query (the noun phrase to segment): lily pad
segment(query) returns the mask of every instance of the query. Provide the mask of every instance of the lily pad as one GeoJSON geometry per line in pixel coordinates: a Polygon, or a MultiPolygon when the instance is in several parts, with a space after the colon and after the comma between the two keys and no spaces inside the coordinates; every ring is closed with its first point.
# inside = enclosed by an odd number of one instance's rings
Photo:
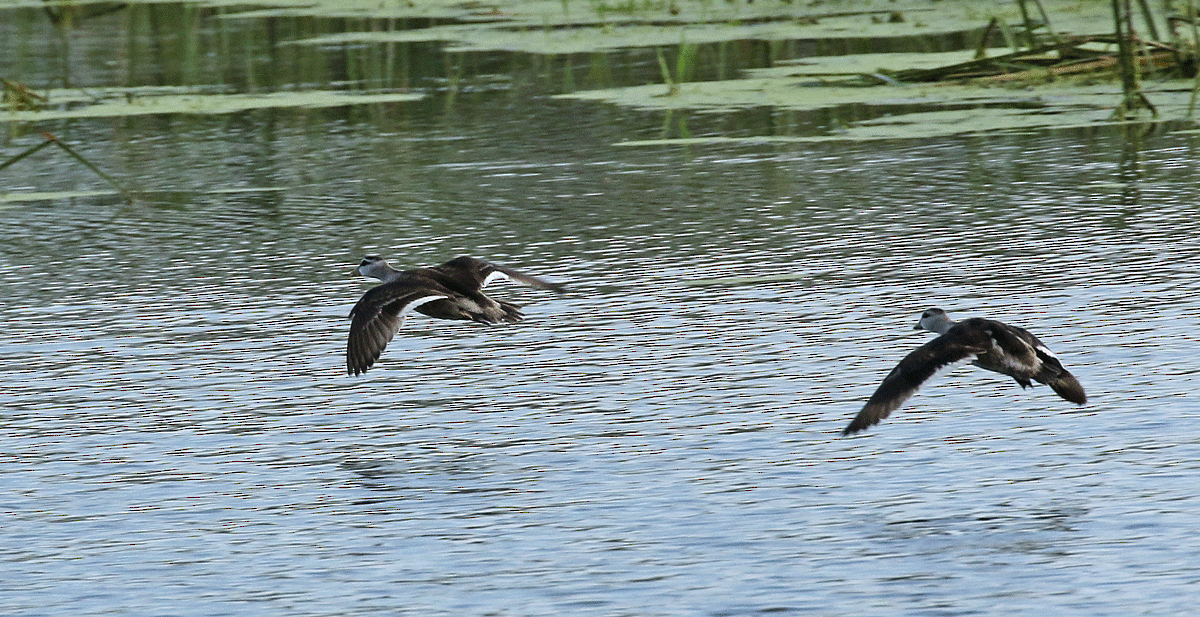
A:
{"type": "MultiPolygon", "coordinates": [[[[644,140],[620,142],[623,146],[648,146],[669,143],[690,145],[738,142],[861,140],[919,138],[976,132],[1026,130],[1039,127],[1091,126],[1113,123],[1112,112],[1123,99],[1119,82],[1088,77],[1042,81],[1037,83],[975,84],[901,84],[878,78],[869,88],[863,74],[892,72],[900,67],[918,68],[958,62],[968,52],[955,52],[940,54],[868,54],[849,56],[806,58],[787,65],[747,71],[745,79],[683,83],[671,88],[662,84],[593,90],[562,94],[559,98],[598,101],[637,109],[702,113],[726,113],[759,106],[792,111],[834,110],[842,106],[886,108],[877,117],[847,122],[831,128],[828,134],[795,136],[783,135],[735,137],[717,136],[689,136],[679,139],[644,140]]],[[[1147,84],[1146,94],[1158,108],[1159,120],[1187,120],[1193,82],[1180,80],[1147,84]]]]}
{"type": "Polygon", "coordinates": [[[56,201],[75,198],[85,198],[103,196],[120,196],[116,190],[88,190],[86,191],[66,191],[24,192],[0,194],[0,204],[11,204],[40,201],[56,201]]]}
{"type": "Polygon", "coordinates": [[[410,93],[387,93],[365,94],[341,91],[278,92],[258,94],[180,93],[178,88],[146,88],[130,89],[110,88],[81,90],[52,90],[45,94],[49,101],[45,109],[8,112],[0,117],[13,121],[38,121],[79,118],[116,117],[157,114],[223,114],[263,108],[315,108],[412,101],[421,99],[423,95],[410,93]]]}
{"type": "Polygon", "coordinates": [[[440,41],[448,43],[446,50],[453,52],[480,51],[502,51],[554,55],[601,52],[621,49],[678,45],[682,43],[697,44],[744,40],[772,41],[858,38],[872,36],[883,38],[919,35],[935,35],[981,28],[982,24],[956,20],[949,24],[939,24],[938,29],[910,24],[873,24],[863,15],[853,20],[843,19],[840,26],[829,23],[822,25],[793,20],[754,22],[739,21],[644,23],[611,23],[605,20],[589,21],[569,27],[556,27],[564,24],[532,23],[517,27],[507,24],[460,24],[387,32],[345,32],[292,41],[297,45],[319,45],[440,41]]]}

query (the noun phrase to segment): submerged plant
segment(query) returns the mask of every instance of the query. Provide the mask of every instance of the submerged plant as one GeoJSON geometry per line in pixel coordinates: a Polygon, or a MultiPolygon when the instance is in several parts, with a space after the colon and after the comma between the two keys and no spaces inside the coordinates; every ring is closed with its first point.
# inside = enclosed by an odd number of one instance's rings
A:
{"type": "Polygon", "coordinates": [[[0,170],[5,168],[27,157],[52,144],[57,146],[71,156],[79,161],[106,181],[125,199],[127,203],[132,203],[132,197],[120,184],[66,144],[50,133],[43,132],[46,141],[32,147],[0,164],[0,170]]]}
{"type": "Polygon", "coordinates": [[[1133,116],[1141,109],[1147,109],[1157,118],[1158,111],[1141,90],[1139,65],[1135,62],[1133,46],[1135,38],[1133,30],[1130,0],[1112,0],[1118,51],[1117,63],[1123,87],[1123,99],[1113,112],[1112,119],[1117,120],[1133,116]]]}
{"type": "Polygon", "coordinates": [[[698,49],[698,45],[681,42],[677,51],[674,76],[671,72],[661,48],[656,48],[657,59],[664,82],[668,87],[667,96],[675,96],[679,94],[679,84],[691,80],[695,64],[695,60],[698,49]]]}
{"type": "Polygon", "coordinates": [[[656,54],[658,63],[663,77],[664,83],[668,86],[668,90],[665,96],[677,96],[679,92],[678,84],[673,80],[663,53],[661,48],[656,48],[656,54]]]}
{"type": "Polygon", "coordinates": [[[43,109],[48,102],[48,97],[36,93],[30,90],[25,84],[0,78],[0,82],[3,86],[3,94],[0,98],[0,104],[10,111],[25,111],[43,109]]]}

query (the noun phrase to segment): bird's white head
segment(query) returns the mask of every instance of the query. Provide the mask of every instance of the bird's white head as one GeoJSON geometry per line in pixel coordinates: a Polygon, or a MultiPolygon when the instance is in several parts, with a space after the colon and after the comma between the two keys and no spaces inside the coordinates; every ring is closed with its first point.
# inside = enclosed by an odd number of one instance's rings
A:
{"type": "Polygon", "coordinates": [[[394,271],[386,261],[381,257],[377,255],[369,255],[364,257],[356,269],[356,272],[361,275],[382,280],[386,280],[389,274],[394,271]]]}
{"type": "Polygon", "coordinates": [[[943,334],[951,328],[955,323],[948,315],[945,311],[939,308],[930,308],[922,313],[921,318],[913,330],[925,330],[939,334],[943,334]]]}

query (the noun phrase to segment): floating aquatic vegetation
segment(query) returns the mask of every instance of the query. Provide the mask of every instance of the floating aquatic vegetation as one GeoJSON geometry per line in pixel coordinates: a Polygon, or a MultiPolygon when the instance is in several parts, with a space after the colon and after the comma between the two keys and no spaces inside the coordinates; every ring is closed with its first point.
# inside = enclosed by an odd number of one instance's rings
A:
{"type": "MultiPolygon", "coordinates": [[[[1045,77],[1029,80],[982,82],[904,84],[886,76],[905,70],[914,71],[964,63],[971,59],[973,51],[939,53],[862,54],[847,56],[808,57],[775,67],[745,71],[745,78],[666,85],[655,84],[564,93],[559,98],[596,101],[645,110],[682,111],[704,114],[728,113],[755,107],[807,112],[848,107],[887,109],[867,118],[850,121],[820,135],[696,136],[619,142],[623,146],[683,145],[848,140],[905,139],[1002,130],[1026,130],[1039,127],[1093,126],[1110,122],[1113,109],[1120,101],[1120,84],[1110,79],[1045,77]]],[[[1192,82],[1171,79],[1146,91],[1154,96],[1163,120],[1185,120],[1192,82]]]]}
{"type": "Polygon", "coordinates": [[[0,78],[0,85],[4,91],[0,99],[0,108],[12,110],[42,109],[46,102],[46,96],[33,91],[25,84],[0,78]]]}
{"type": "MultiPolygon", "coordinates": [[[[652,110],[727,113],[758,107],[805,111],[851,106],[888,109],[887,116],[834,120],[826,134],[741,137],[684,135],[670,143],[711,143],[715,140],[810,140],[905,138],[987,130],[989,122],[998,130],[1103,122],[1112,109],[1113,87],[1067,79],[1046,87],[1046,79],[1029,77],[993,87],[952,85],[902,86],[903,77],[935,75],[946,66],[972,66],[977,50],[986,51],[984,32],[1013,46],[1035,40],[1009,23],[1024,23],[1025,29],[1036,27],[1022,18],[1015,3],[893,1],[885,3],[824,3],[602,0],[581,3],[559,0],[554,2],[424,3],[388,8],[384,11],[419,12],[458,20],[390,31],[343,32],[291,41],[296,45],[344,45],[439,41],[447,51],[509,51],[551,56],[638,48],[655,50],[663,83],[571,92],[560,96],[652,110]],[[678,75],[697,53],[698,46],[736,44],[741,41],[831,42],[846,41],[846,55],[810,57],[766,69],[745,71],[733,79],[694,82],[678,75]],[[893,54],[849,54],[865,48],[912,50],[893,54]],[[971,49],[936,54],[939,49],[955,48],[951,38],[971,49]],[[1024,90],[1037,84],[1036,93],[1024,90]]],[[[1108,3],[1047,2],[1058,29],[1075,32],[1104,32],[1112,26],[1108,3]]],[[[302,9],[344,15],[371,10],[364,4],[318,4],[302,9]]],[[[1030,57],[1034,54],[1007,55],[1001,50],[999,62],[1030,57]]],[[[1051,31],[1042,34],[1054,41],[1068,40],[1051,31]]],[[[660,140],[641,140],[624,145],[664,143],[660,140]]]]}
{"type": "Polygon", "coordinates": [[[106,196],[118,196],[122,194],[115,190],[83,190],[79,191],[53,191],[10,193],[0,193],[0,204],[12,204],[45,201],[55,201],[67,199],[88,198],[106,196]]]}
{"type": "Polygon", "coordinates": [[[75,89],[53,90],[46,93],[46,102],[42,108],[11,111],[0,116],[4,120],[29,122],[78,118],[119,117],[155,114],[193,114],[200,115],[225,114],[255,109],[274,108],[316,108],[413,101],[421,99],[423,95],[403,92],[364,94],[355,92],[319,90],[240,94],[188,92],[181,88],[103,88],[82,90],[75,89]]]}
{"type": "MultiPolygon", "coordinates": [[[[782,110],[807,111],[831,109],[850,104],[888,109],[875,118],[853,121],[820,135],[698,136],[617,142],[622,146],[701,145],[928,138],[949,135],[1003,131],[1022,131],[1047,127],[1068,128],[1123,123],[1110,118],[1115,105],[1120,102],[1120,84],[1112,83],[1089,85],[1050,84],[1033,89],[1016,89],[954,85],[860,88],[814,86],[770,80],[751,79],[683,84],[677,96],[664,96],[664,85],[579,92],[562,97],[601,101],[635,108],[671,111],[691,110],[697,113],[725,113],[754,106],[767,106],[782,110]]],[[[1191,93],[1190,82],[1177,82],[1147,92],[1155,101],[1162,121],[1185,120],[1191,93]]]]}
{"type": "Polygon", "coordinates": [[[678,45],[682,40],[692,45],[746,40],[777,41],[875,37],[940,36],[947,32],[978,29],[981,25],[955,21],[953,25],[939,24],[937,29],[926,27],[917,28],[910,24],[887,28],[864,25],[860,30],[848,24],[841,27],[821,26],[792,20],[784,21],[749,22],[735,20],[726,22],[593,24],[570,27],[515,27],[496,24],[456,24],[409,30],[336,33],[293,41],[294,45],[343,45],[369,43],[431,42],[438,41],[446,43],[446,51],[501,51],[556,55],[678,45]]]}
{"type": "MultiPolygon", "coordinates": [[[[1008,23],[1018,21],[1017,3],[969,0],[858,2],[827,0],[823,2],[679,0],[395,0],[266,0],[250,5],[232,0],[206,0],[204,6],[219,7],[218,20],[252,20],[281,15],[343,18],[349,31],[310,35],[321,30],[298,29],[299,36],[277,42],[275,46],[344,47],[348,58],[361,46],[438,41],[444,53],[505,51],[550,56],[640,48],[659,54],[664,83],[567,93],[562,96],[648,109],[720,114],[757,107],[802,111],[848,107],[888,109],[830,121],[826,135],[762,135],[753,139],[869,139],[925,136],[978,130],[991,119],[1001,128],[1093,123],[1097,113],[1111,112],[1112,88],[1069,79],[1025,91],[1026,82],[991,87],[951,85],[900,85],[897,75],[905,71],[935,73],[939,67],[969,63],[975,49],[942,54],[935,51],[979,42],[986,25],[995,23],[1009,45],[1018,43],[1008,23]],[[737,79],[695,82],[685,77],[698,58],[718,64],[728,49],[748,41],[783,42],[810,53],[852,53],[866,48],[911,49],[911,53],[814,56],[782,65],[772,51],[766,61],[772,68],[740,72],[737,79]]],[[[142,88],[136,90],[50,91],[49,102],[40,108],[9,111],[7,119],[20,121],[155,114],[218,114],[270,107],[320,107],[414,100],[421,96],[405,92],[363,93],[339,91],[284,92],[253,94],[142,88]]],[[[1070,32],[1102,32],[1113,24],[1107,2],[1047,1],[1057,28],[1070,32]]],[[[694,71],[702,79],[727,77],[723,63],[718,71],[694,71]]],[[[574,79],[563,79],[564,91],[577,87],[574,79]]],[[[688,140],[712,140],[708,137],[685,135],[688,140]]]]}

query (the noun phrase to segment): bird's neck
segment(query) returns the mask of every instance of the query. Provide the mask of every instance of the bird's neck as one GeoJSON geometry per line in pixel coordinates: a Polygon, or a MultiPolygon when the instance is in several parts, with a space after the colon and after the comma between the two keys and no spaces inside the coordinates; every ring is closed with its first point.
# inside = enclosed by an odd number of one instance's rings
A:
{"type": "Polygon", "coordinates": [[[402,271],[395,269],[388,264],[384,264],[375,272],[375,277],[384,282],[390,282],[396,279],[401,275],[402,271]]]}
{"type": "Polygon", "coordinates": [[[956,322],[947,317],[945,318],[939,319],[929,324],[929,330],[940,335],[944,334],[954,326],[956,322]]]}
{"type": "Polygon", "coordinates": [[[360,268],[360,273],[369,277],[378,279],[386,283],[397,279],[402,272],[395,269],[386,263],[375,263],[366,268],[360,268]]]}

